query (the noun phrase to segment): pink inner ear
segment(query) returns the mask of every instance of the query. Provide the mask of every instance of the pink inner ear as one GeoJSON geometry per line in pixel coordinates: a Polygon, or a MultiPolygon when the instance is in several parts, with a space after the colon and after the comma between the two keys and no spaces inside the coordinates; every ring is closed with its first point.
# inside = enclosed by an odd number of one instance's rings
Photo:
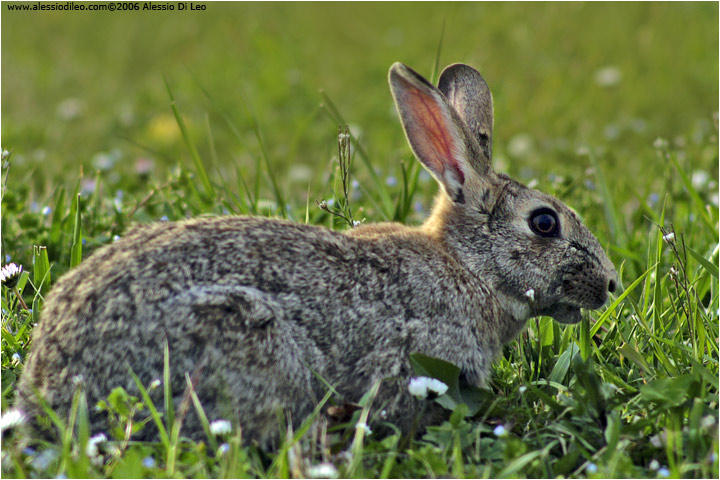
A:
{"type": "Polygon", "coordinates": [[[455,156],[461,150],[456,144],[457,140],[452,133],[452,120],[448,112],[443,109],[436,99],[417,88],[410,86],[408,90],[409,98],[408,106],[412,113],[413,119],[420,131],[415,136],[416,146],[420,151],[416,152],[423,156],[429,167],[442,177],[446,168],[452,168],[461,184],[465,181],[464,175],[459,163],[455,156]]]}

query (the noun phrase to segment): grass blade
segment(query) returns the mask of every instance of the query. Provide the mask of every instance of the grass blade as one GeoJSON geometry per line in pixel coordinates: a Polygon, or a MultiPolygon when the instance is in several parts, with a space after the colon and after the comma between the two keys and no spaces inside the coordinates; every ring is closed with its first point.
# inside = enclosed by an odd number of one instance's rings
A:
{"type": "Polygon", "coordinates": [[[612,312],[614,312],[617,307],[645,278],[657,265],[654,265],[647,270],[640,276],[628,287],[623,292],[620,296],[611,303],[594,324],[590,331],[590,337],[594,336],[605,322],[606,322],[612,312]]]}
{"type": "Polygon", "coordinates": [[[167,339],[165,339],[164,344],[163,375],[164,399],[167,430],[172,432],[175,421],[175,415],[171,385],[170,360],[169,347],[167,339]]]}
{"type": "Polygon", "coordinates": [[[49,290],[51,281],[49,260],[47,253],[47,248],[44,246],[33,246],[33,264],[34,268],[33,275],[33,282],[38,293],[40,293],[43,286],[47,290],[49,290]]]}
{"type": "Polygon", "coordinates": [[[168,94],[170,98],[170,104],[171,108],[181,132],[184,141],[190,153],[196,170],[207,195],[211,197],[215,197],[215,191],[210,181],[205,168],[193,141],[190,137],[189,133],[178,109],[168,81],[165,78],[165,83],[168,94]]]}
{"type": "Polygon", "coordinates": [[[74,210],[75,215],[74,219],[73,240],[71,248],[71,252],[70,267],[72,268],[80,264],[82,259],[82,231],[80,207],[79,203],[80,201],[80,194],[75,195],[74,210]]]}
{"type": "Polygon", "coordinates": [[[691,255],[694,258],[701,264],[703,268],[711,274],[717,280],[719,276],[718,266],[712,263],[690,247],[688,246],[684,246],[691,255]]]}
{"type": "Polygon", "coordinates": [[[161,442],[168,452],[170,449],[170,442],[167,431],[163,424],[162,417],[155,406],[146,389],[138,377],[130,366],[128,366],[129,372],[139,390],[144,402],[150,411],[155,424],[158,429],[161,442]]]}

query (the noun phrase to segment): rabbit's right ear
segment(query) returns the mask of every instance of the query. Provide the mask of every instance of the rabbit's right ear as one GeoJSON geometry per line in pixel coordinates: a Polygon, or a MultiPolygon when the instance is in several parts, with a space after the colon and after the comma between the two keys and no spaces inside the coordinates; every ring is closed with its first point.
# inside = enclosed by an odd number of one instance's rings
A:
{"type": "Polygon", "coordinates": [[[463,120],[441,92],[420,75],[408,67],[398,62],[392,65],[389,74],[389,83],[401,121],[410,145],[415,155],[441,184],[450,198],[455,202],[464,203],[463,185],[470,176],[484,177],[490,169],[489,159],[482,152],[477,140],[471,133],[463,120]]]}

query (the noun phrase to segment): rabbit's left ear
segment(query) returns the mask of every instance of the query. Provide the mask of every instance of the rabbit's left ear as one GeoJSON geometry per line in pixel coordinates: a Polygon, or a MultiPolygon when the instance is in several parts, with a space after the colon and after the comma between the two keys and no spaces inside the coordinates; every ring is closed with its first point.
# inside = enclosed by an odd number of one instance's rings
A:
{"type": "Polygon", "coordinates": [[[416,156],[444,188],[450,199],[458,203],[464,203],[463,187],[470,176],[484,177],[490,169],[489,160],[482,151],[476,140],[459,114],[450,104],[442,93],[416,72],[401,63],[394,63],[390,69],[389,82],[398,112],[409,143],[416,156]]]}
{"type": "Polygon", "coordinates": [[[478,142],[488,162],[492,159],[493,110],[493,102],[490,90],[481,74],[468,65],[458,63],[446,67],[441,74],[438,83],[438,88],[456,110],[478,142]]]}

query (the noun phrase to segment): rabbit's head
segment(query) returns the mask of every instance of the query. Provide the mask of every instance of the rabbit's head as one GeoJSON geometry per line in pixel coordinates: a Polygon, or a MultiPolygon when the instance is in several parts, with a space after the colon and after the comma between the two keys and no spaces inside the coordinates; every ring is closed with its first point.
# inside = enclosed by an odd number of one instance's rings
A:
{"type": "Polygon", "coordinates": [[[407,66],[395,62],[389,71],[390,86],[406,135],[414,153],[442,187],[433,213],[423,227],[430,234],[435,236],[464,267],[488,285],[519,321],[538,315],[548,315],[563,323],[575,323],[581,319],[580,308],[600,308],[616,287],[616,271],[599,243],[572,210],[554,197],[526,187],[503,174],[494,173],[491,164],[493,116],[492,98],[488,86],[478,72],[467,65],[455,64],[447,67],[441,74],[437,88],[407,66]]]}

